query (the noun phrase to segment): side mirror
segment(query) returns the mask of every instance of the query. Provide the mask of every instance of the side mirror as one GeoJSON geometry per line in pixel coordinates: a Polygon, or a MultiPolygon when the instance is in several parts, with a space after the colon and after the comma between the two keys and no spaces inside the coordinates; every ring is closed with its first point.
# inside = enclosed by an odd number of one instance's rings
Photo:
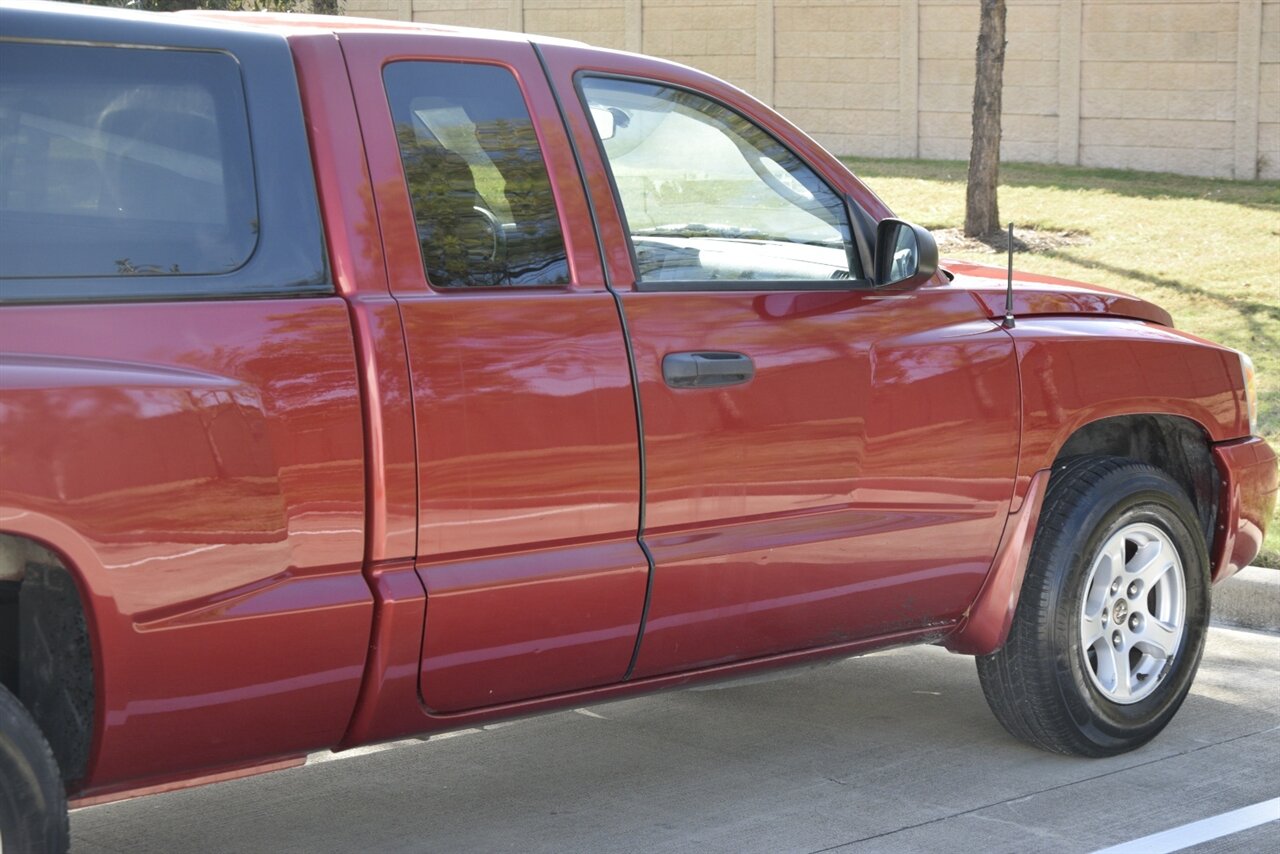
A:
{"type": "Polygon", "coordinates": [[[920,226],[898,219],[881,220],[877,229],[876,252],[874,262],[876,288],[891,285],[913,287],[931,279],[938,267],[938,253],[936,241],[928,230],[920,226]]]}

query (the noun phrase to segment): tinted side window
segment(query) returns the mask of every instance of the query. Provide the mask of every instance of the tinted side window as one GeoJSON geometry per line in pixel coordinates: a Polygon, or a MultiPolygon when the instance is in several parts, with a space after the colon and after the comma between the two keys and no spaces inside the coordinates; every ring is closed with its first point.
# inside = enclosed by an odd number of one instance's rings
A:
{"type": "Polygon", "coordinates": [[[236,59],[220,52],[0,42],[0,278],[38,278],[216,274],[237,270],[253,255],[258,241],[258,214],[243,88],[236,59]]]}
{"type": "Polygon", "coordinates": [[[581,87],[612,175],[631,236],[640,282],[661,282],[822,280],[860,278],[843,199],[790,150],[736,111],[688,90],[639,81],[583,77],[581,87]]]}
{"type": "Polygon", "coordinates": [[[516,80],[508,70],[496,66],[430,61],[408,61],[389,64],[383,72],[411,200],[426,277],[436,287],[561,285],[569,282],[567,257],[548,174],[530,117],[516,80]]]}

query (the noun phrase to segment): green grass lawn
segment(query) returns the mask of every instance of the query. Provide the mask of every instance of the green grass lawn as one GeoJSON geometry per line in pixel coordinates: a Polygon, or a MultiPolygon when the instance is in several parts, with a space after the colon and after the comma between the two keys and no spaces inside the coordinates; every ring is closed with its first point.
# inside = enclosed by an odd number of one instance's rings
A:
{"type": "MultiPolygon", "coordinates": [[[[1280,182],[1240,182],[1151,173],[1028,164],[1001,164],[999,199],[1001,220],[1021,227],[1082,235],[1064,245],[1015,255],[1017,269],[1099,284],[1146,298],[1169,310],[1179,328],[1249,353],[1259,375],[1260,433],[1280,449],[1280,182]]],[[[849,158],[845,161],[898,215],[932,229],[958,228],[963,222],[966,170],[965,162],[849,158]]],[[[1273,518],[1259,563],[1280,568],[1280,520],[1273,518]]],[[[964,251],[944,250],[944,256],[1003,265],[1004,253],[981,248],[964,251]]]]}

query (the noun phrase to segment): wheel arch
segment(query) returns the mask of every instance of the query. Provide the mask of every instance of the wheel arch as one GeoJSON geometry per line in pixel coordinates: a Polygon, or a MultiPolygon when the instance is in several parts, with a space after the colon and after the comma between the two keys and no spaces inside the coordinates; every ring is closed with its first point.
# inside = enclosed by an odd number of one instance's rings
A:
{"type": "MultiPolygon", "coordinates": [[[[1005,644],[1021,592],[1043,498],[1053,473],[1068,459],[1083,456],[1114,456],[1144,462],[1166,473],[1185,490],[1203,531],[1207,553],[1215,556],[1218,536],[1222,533],[1220,500],[1222,477],[1212,453],[1210,430],[1191,417],[1167,413],[1147,412],[1097,416],[1076,425],[1028,475],[1021,502],[1009,516],[987,579],[959,627],[944,641],[947,649],[965,654],[988,655],[1005,644]]],[[[1210,566],[1214,578],[1221,568],[1210,566]]]]}
{"type": "Polygon", "coordinates": [[[87,779],[100,728],[101,655],[95,632],[89,588],[75,561],[46,539],[8,527],[0,529],[0,681],[29,709],[53,751],[65,786],[73,793],[87,779]]]}
{"type": "Polygon", "coordinates": [[[1165,472],[1183,488],[1196,511],[1208,551],[1212,554],[1215,541],[1222,478],[1213,457],[1209,432],[1203,425],[1186,416],[1161,413],[1145,413],[1101,417],[1078,426],[1058,448],[1052,463],[1054,469],[1069,458],[1086,455],[1117,456],[1144,462],[1165,472]]]}

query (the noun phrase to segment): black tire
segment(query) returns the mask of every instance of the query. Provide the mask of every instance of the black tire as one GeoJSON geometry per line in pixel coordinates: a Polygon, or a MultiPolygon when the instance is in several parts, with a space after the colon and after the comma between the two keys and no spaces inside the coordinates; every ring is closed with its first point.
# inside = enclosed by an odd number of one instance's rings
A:
{"type": "Polygon", "coordinates": [[[66,798],[58,768],[48,744],[39,728],[26,709],[6,687],[0,685],[0,845],[5,853],[16,852],[23,854],[63,854],[69,847],[69,830],[66,798]]]}
{"type": "MultiPolygon", "coordinates": [[[[1044,501],[1023,585],[1008,639],[1000,650],[977,659],[978,674],[988,703],[1001,724],[1014,736],[1044,749],[1070,755],[1106,757],[1132,750],[1148,742],[1168,724],[1190,689],[1201,657],[1209,615],[1208,554],[1195,512],[1181,487],[1160,469],[1124,458],[1088,456],[1070,459],[1055,468],[1044,501]],[[1094,560],[1110,540],[1132,530],[1154,531],[1172,545],[1181,564],[1183,622],[1177,650],[1145,678],[1132,672],[1140,689],[1117,701],[1098,685],[1098,646],[1085,650],[1082,614],[1094,560]]],[[[1099,609],[1101,626],[1111,619],[1108,638],[1129,626],[1119,601],[1125,593],[1115,594],[1115,611],[1107,598],[1099,609]]],[[[1144,612],[1147,602],[1137,587],[1144,612]]],[[[1125,646],[1124,661],[1130,661],[1130,650],[1125,646]]],[[[1177,584],[1168,575],[1162,585],[1177,584]]]]}

